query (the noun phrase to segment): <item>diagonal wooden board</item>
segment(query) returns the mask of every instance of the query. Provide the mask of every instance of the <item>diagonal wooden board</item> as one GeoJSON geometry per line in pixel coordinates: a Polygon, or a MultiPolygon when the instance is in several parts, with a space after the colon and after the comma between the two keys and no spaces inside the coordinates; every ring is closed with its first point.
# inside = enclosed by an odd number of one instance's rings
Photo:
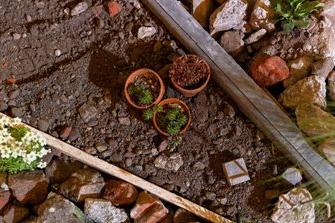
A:
{"type": "Polygon", "coordinates": [[[304,170],[309,179],[314,181],[335,198],[335,167],[317,153],[306,141],[301,132],[288,116],[266,92],[258,86],[240,66],[236,62],[198,23],[176,0],[141,0],[164,24],[168,29],[189,51],[201,56],[208,61],[213,71],[213,76],[215,80],[223,89],[237,104],[243,113],[253,121],[276,145],[284,154],[289,156],[291,160],[297,162],[304,170]]]}
{"type": "MultiPolygon", "coordinates": [[[[210,221],[214,223],[234,223],[231,221],[188,200],[182,197],[168,191],[158,186],[128,172],[118,167],[100,159],[86,153],[81,150],[58,139],[47,134],[28,125],[24,125],[28,128],[33,132],[45,138],[47,142],[47,144],[60,152],[77,160],[91,167],[125,181],[130,183],[164,200],[188,211],[202,218],[210,221]]],[[[1,112],[0,114],[0,118],[4,116],[9,117],[1,112]]]]}

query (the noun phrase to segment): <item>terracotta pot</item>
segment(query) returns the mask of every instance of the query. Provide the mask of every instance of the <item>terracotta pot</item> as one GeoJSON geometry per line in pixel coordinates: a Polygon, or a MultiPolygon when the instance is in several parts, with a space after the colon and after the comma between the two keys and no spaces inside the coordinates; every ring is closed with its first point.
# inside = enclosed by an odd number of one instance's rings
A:
{"type": "Polygon", "coordinates": [[[130,105],[138,109],[139,109],[143,110],[153,106],[154,105],[159,103],[163,98],[165,91],[165,86],[160,76],[154,71],[150,69],[144,68],[134,71],[128,78],[127,78],[124,89],[124,93],[127,100],[130,105]],[[149,105],[144,105],[146,106],[136,104],[132,99],[128,92],[128,88],[130,84],[134,82],[139,76],[152,77],[158,80],[160,85],[160,91],[158,96],[154,101],[154,102],[149,105]]]}
{"type": "MultiPolygon", "coordinates": [[[[188,119],[188,121],[184,127],[179,133],[180,134],[184,133],[189,127],[190,126],[192,117],[191,114],[189,107],[182,101],[176,98],[169,98],[160,102],[158,105],[163,106],[167,104],[176,104],[180,105],[184,113],[187,113],[188,119]]],[[[153,124],[155,128],[161,135],[166,136],[170,136],[170,135],[161,129],[157,122],[157,113],[154,113],[153,120],[153,124]]]]}
{"type": "MultiPolygon", "coordinates": [[[[192,97],[194,96],[203,90],[207,85],[210,79],[211,74],[211,70],[209,65],[207,62],[200,58],[204,63],[206,66],[206,73],[207,77],[203,84],[197,88],[193,89],[187,89],[180,86],[175,82],[174,78],[170,75],[171,82],[174,88],[187,97],[192,97]]],[[[174,69],[172,68],[179,65],[177,64],[181,62],[180,61],[186,57],[190,58],[193,57],[199,57],[195,55],[185,55],[176,59],[172,66],[171,65],[171,69],[174,69]]]]}

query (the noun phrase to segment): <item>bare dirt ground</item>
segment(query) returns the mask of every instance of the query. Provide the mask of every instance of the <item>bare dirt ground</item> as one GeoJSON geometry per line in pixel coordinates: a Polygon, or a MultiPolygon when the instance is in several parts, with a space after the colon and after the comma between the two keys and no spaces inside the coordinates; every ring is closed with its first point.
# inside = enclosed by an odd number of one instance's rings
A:
{"type": "Polygon", "coordinates": [[[71,9],[81,1],[72,0],[31,1],[27,0],[15,1],[0,0],[0,78],[3,82],[0,86],[0,110],[13,116],[18,116],[31,125],[62,139],[90,153],[130,171],[148,180],[233,220],[244,219],[265,223],[270,221],[269,217],[272,202],[264,198],[264,192],[273,186],[269,180],[282,172],[287,162],[278,161],[278,154],[274,154],[271,145],[248,119],[243,116],[229,97],[213,81],[204,92],[191,99],[185,98],[168,86],[166,97],[176,97],[184,99],[192,110],[193,121],[190,130],[178,139],[162,139],[150,124],[142,121],[139,113],[128,106],[122,94],[123,84],[129,73],[137,68],[147,67],[159,72],[166,81],[168,67],[181,50],[159,21],[152,16],[145,8],[134,1],[118,0],[122,7],[121,12],[115,16],[109,16],[106,1],[87,1],[89,7],[79,15],[71,16],[71,9]],[[222,172],[222,163],[243,156],[249,171],[251,181],[237,186],[229,187],[222,172]],[[154,166],[156,158],[163,155],[168,156],[174,155],[182,157],[182,162],[175,164],[182,166],[175,172],[154,166]],[[142,39],[138,39],[138,29],[143,26],[156,28],[155,35],[142,39]],[[12,77],[17,80],[16,85],[6,84],[5,80],[12,77]]]}

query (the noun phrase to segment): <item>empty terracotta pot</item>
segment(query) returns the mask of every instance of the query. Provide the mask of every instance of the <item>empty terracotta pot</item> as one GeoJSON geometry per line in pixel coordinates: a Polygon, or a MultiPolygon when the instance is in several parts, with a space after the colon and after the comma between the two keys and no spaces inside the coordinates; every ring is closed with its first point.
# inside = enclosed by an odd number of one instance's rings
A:
{"type": "MultiPolygon", "coordinates": [[[[210,79],[211,74],[211,70],[209,64],[203,59],[195,55],[185,55],[176,59],[169,71],[171,82],[175,89],[187,97],[193,97],[204,89],[207,85],[210,79]],[[187,88],[181,85],[182,82],[186,84],[187,81],[195,81],[197,80],[201,83],[195,83],[195,87],[187,88]]],[[[192,83],[189,84],[192,85],[192,83]]]]}
{"type": "MultiPolygon", "coordinates": [[[[182,101],[176,98],[169,98],[162,101],[157,105],[162,106],[169,104],[177,104],[181,106],[183,113],[186,113],[188,117],[188,120],[184,127],[183,127],[179,133],[180,134],[184,133],[189,127],[191,123],[191,119],[192,119],[190,110],[188,106],[182,101]]],[[[157,122],[158,114],[159,113],[155,112],[153,118],[153,124],[155,128],[161,135],[166,136],[170,136],[168,133],[161,129],[157,122]]]]}
{"type": "Polygon", "coordinates": [[[159,103],[163,98],[165,91],[165,86],[160,76],[154,71],[150,69],[144,68],[135,71],[127,78],[124,89],[124,93],[127,100],[130,105],[138,109],[139,109],[143,110],[153,106],[154,105],[159,103]],[[128,91],[128,87],[140,76],[150,77],[154,78],[158,80],[160,89],[159,90],[159,94],[150,105],[140,105],[135,102],[132,98],[128,91]]]}

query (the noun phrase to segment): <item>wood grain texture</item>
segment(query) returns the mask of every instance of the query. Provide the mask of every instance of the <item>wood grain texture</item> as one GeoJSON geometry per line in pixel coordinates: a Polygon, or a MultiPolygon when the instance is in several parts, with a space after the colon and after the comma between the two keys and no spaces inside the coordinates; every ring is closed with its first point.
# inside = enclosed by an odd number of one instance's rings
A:
{"type": "MultiPolygon", "coordinates": [[[[28,125],[24,125],[35,133],[41,136],[46,139],[48,145],[52,147],[60,152],[77,160],[93,168],[120,179],[130,183],[166,201],[184,209],[200,217],[208,220],[214,223],[233,223],[233,222],[188,200],[183,198],[160,187],[147,181],[128,172],[118,167],[100,159],[86,153],[81,150],[62,141],[45,133],[34,128],[28,125]]],[[[9,117],[4,114],[0,112],[0,118],[4,116],[9,117]]]]}
{"type": "Polygon", "coordinates": [[[309,179],[316,182],[324,189],[330,192],[331,195],[335,196],[335,167],[317,153],[306,141],[302,133],[286,114],[269,95],[252,80],[249,76],[235,61],[231,56],[227,54],[224,50],[197,22],[177,1],[171,0],[141,0],[165,25],[183,45],[187,47],[189,51],[203,57],[210,64],[213,71],[213,76],[215,80],[223,89],[238,105],[242,112],[254,122],[275,144],[284,154],[289,156],[293,162],[298,163],[304,170],[309,179]]]}

